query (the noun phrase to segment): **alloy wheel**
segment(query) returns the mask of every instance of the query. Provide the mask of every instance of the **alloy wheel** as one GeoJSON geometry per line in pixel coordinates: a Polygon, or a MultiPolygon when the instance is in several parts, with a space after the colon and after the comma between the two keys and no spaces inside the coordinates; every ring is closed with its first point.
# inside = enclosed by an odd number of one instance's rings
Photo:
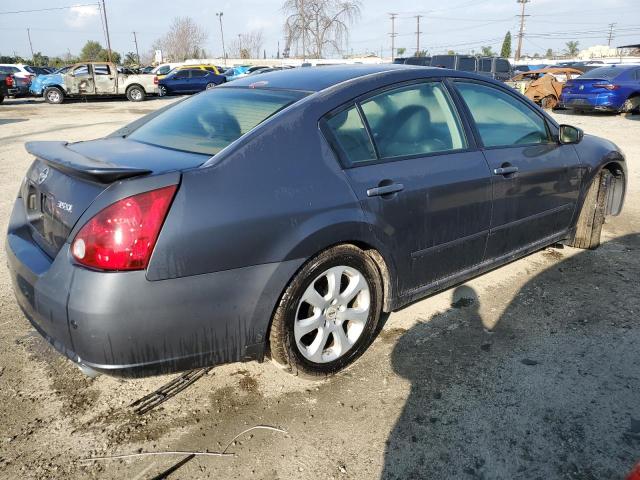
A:
{"type": "Polygon", "coordinates": [[[371,297],[369,286],[363,274],[353,267],[337,266],[327,270],[320,275],[307,287],[298,304],[294,325],[294,335],[297,348],[306,359],[316,363],[332,362],[346,354],[360,338],[369,318],[371,297]]]}

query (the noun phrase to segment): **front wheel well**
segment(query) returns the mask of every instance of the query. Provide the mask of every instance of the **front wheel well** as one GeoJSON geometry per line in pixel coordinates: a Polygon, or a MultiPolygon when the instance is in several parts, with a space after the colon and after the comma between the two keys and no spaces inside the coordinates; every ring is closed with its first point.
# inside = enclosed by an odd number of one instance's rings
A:
{"type": "Polygon", "coordinates": [[[603,166],[602,170],[606,170],[610,172],[612,176],[612,179],[607,196],[605,208],[605,215],[610,215],[617,216],[621,211],[625,194],[626,180],[624,171],[621,165],[616,162],[611,162],[603,166]]]}

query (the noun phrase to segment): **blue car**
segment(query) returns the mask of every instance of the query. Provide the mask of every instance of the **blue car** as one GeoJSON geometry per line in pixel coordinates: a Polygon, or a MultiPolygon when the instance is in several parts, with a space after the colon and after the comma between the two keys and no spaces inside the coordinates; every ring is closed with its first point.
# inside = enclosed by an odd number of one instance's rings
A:
{"type": "Polygon", "coordinates": [[[631,112],[640,110],[640,65],[611,65],[594,69],[566,83],[560,97],[560,107],[580,111],[631,112]]]}
{"type": "Polygon", "coordinates": [[[222,75],[215,74],[214,72],[207,70],[192,68],[175,69],[159,80],[159,95],[180,94],[194,93],[206,90],[212,88],[225,82],[226,78],[222,75]]]}
{"type": "Polygon", "coordinates": [[[139,376],[270,357],[293,373],[323,378],[351,364],[368,348],[380,328],[381,315],[560,241],[579,248],[596,248],[605,216],[621,213],[628,177],[624,156],[614,144],[557,122],[523,96],[502,83],[468,72],[387,64],[300,68],[249,76],[177,102],[140,119],[105,138],[77,143],[32,141],[25,146],[33,158],[14,203],[6,240],[7,261],[17,301],[35,329],[86,373],[139,376]]]}
{"type": "Polygon", "coordinates": [[[66,66],[57,70],[51,74],[47,74],[39,75],[34,79],[33,79],[29,88],[30,93],[35,96],[42,96],[44,91],[46,87],[53,85],[64,86],[64,81],[63,74],[69,70],[70,66],[66,66]]]}
{"type": "Polygon", "coordinates": [[[223,73],[227,81],[232,81],[247,76],[251,67],[249,66],[236,66],[228,69],[223,73]]]}

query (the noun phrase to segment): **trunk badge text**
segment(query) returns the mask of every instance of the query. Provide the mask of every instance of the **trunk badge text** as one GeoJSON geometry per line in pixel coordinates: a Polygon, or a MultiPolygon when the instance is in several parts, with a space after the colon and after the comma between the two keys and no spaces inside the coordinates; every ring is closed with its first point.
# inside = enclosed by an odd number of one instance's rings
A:
{"type": "Polygon", "coordinates": [[[61,201],[57,201],[57,208],[61,210],[71,213],[74,205],[67,203],[61,201]]]}

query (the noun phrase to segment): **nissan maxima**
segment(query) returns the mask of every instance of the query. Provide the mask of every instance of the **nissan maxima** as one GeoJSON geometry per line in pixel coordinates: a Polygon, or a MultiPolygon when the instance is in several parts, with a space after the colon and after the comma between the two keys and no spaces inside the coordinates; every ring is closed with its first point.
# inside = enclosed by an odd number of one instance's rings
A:
{"type": "Polygon", "coordinates": [[[498,82],[466,72],[398,65],[360,65],[286,70],[240,79],[176,103],[143,118],[105,138],[81,142],[29,142],[25,148],[34,157],[14,204],[6,244],[9,268],[18,303],[35,329],[62,353],[88,373],[100,372],[120,376],[143,376],[240,361],[271,359],[296,375],[323,376],[337,372],[358,358],[374,340],[383,314],[557,242],[583,248],[596,248],[605,216],[621,212],[626,188],[625,157],[613,143],[560,124],[517,92],[498,82]]]}

